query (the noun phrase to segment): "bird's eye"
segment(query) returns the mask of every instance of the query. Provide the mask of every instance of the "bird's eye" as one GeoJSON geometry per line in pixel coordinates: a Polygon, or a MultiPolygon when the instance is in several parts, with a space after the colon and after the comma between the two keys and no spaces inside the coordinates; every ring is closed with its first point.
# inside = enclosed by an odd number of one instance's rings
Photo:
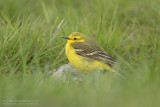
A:
{"type": "Polygon", "coordinates": [[[74,40],[77,40],[77,38],[74,38],[74,40]]]}

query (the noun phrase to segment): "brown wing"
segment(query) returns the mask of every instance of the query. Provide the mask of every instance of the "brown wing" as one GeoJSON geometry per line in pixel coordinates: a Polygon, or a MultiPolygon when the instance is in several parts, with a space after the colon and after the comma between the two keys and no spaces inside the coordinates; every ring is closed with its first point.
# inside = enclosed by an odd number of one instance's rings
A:
{"type": "Polygon", "coordinates": [[[101,47],[96,45],[91,47],[92,46],[90,46],[84,42],[74,42],[76,43],[72,43],[71,45],[75,50],[78,55],[89,58],[104,62],[105,63],[111,66],[112,66],[112,64],[116,62],[116,59],[115,59],[111,56],[106,53],[101,47]]]}

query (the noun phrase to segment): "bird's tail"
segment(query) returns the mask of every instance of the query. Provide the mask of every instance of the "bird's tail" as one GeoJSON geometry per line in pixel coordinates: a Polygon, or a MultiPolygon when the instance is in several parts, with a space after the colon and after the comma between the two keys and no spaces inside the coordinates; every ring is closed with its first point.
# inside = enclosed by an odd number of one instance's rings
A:
{"type": "Polygon", "coordinates": [[[115,70],[111,68],[110,71],[115,73],[123,78],[125,78],[122,74],[115,70]]]}

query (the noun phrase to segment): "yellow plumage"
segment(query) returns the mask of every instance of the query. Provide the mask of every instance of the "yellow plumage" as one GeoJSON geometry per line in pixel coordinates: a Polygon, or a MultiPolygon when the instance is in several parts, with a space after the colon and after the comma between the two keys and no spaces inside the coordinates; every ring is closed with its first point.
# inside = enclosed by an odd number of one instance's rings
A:
{"type": "Polygon", "coordinates": [[[74,32],[68,37],[62,37],[69,40],[68,41],[66,45],[66,51],[65,49],[66,57],[67,55],[69,61],[73,67],[80,71],[87,73],[91,72],[95,70],[108,70],[114,72],[116,71],[111,68],[111,64],[115,62],[116,60],[112,57],[107,54],[97,43],[86,37],[82,34],[78,32],[74,32]]]}
{"type": "Polygon", "coordinates": [[[69,61],[73,67],[83,72],[88,73],[93,71],[97,69],[102,70],[107,69],[105,70],[109,70],[110,68],[109,66],[99,61],[92,59],[91,61],[90,59],[76,54],[75,49],[73,49],[71,45],[69,44],[71,43],[67,43],[66,46],[66,56],[67,56],[69,61]]]}

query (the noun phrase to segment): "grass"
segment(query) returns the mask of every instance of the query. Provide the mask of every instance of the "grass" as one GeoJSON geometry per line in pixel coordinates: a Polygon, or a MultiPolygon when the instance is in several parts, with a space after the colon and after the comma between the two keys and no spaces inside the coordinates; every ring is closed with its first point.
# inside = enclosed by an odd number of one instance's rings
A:
{"type": "Polygon", "coordinates": [[[160,77],[159,79],[160,71],[160,55],[159,57],[160,49],[160,13],[159,0],[112,0],[76,0],[29,0],[12,0],[8,1],[2,0],[0,2],[0,99],[1,103],[0,106],[6,106],[10,104],[13,106],[22,105],[20,106],[44,105],[76,107],[86,106],[90,107],[105,106],[133,107],[137,106],[142,107],[159,107],[160,91],[160,77]],[[125,80],[120,77],[107,73],[98,76],[95,72],[83,77],[85,78],[80,82],[73,80],[71,75],[68,71],[66,80],[54,78],[47,74],[50,71],[68,62],[68,61],[64,53],[65,40],[61,39],[61,36],[68,36],[70,33],[78,31],[96,40],[108,53],[117,58],[120,65],[120,72],[125,76],[125,80]],[[56,30],[62,19],[64,22],[58,31],[54,36],[52,35],[56,30]],[[15,101],[20,101],[14,105],[15,101]]]}

